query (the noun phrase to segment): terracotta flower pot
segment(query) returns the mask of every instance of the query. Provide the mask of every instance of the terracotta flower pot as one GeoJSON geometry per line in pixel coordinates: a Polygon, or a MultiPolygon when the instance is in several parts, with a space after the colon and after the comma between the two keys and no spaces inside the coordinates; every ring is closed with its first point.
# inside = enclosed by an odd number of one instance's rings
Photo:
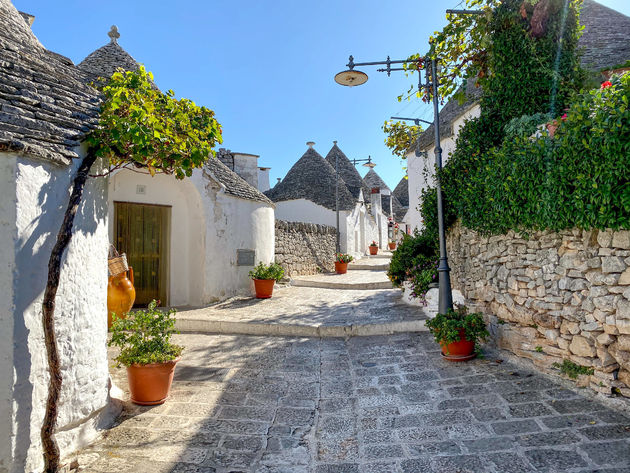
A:
{"type": "Polygon", "coordinates": [[[134,279],[133,274],[133,268],[129,266],[129,279],[126,271],[115,276],[109,277],[108,281],[107,300],[107,308],[108,312],[107,317],[108,325],[108,329],[112,327],[112,311],[117,317],[124,318],[126,314],[130,311],[133,306],[135,300],[136,294],[133,284],[134,279]]]}
{"type": "Polygon", "coordinates": [[[390,250],[395,250],[396,248],[396,243],[394,242],[389,242],[388,245],[390,250]]]}
{"type": "Polygon", "coordinates": [[[376,246],[369,246],[369,251],[370,255],[377,255],[378,251],[378,247],[376,246]]]}
{"type": "Polygon", "coordinates": [[[335,261],[335,270],[337,274],[343,274],[347,273],[347,271],[348,263],[346,263],[335,261]]]}
{"type": "Polygon", "coordinates": [[[460,329],[459,333],[460,335],[460,341],[454,342],[447,345],[441,343],[442,356],[449,361],[457,362],[470,360],[476,356],[475,349],[475,343],[471,341],[466,340],[464,329],[460,329]]]}
{"type": "Polygon", "coordinates": [[[132,402],[141,405],[155,405],[164,403],[168,396],[173,379],[175,367],[180,358],[169,362],[149,364],[145,365],[132,365],[127,367],[127,371],[129,387],[132,402]]]}
{"type": "Polygon", "coordinates": [[[256,294],[256,298],[262,299],[271,298],[272,296],[275,280],[271,279],[265,280],[267,279],[254,279],[255,290],[256,294]]]}

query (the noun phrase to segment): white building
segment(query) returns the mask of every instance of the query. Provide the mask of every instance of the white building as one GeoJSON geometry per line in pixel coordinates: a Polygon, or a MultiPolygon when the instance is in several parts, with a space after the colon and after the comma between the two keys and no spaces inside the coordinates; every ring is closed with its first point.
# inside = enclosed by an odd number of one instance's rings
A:
{"type": "MultiPolygon", "coordinates": [[[[0,303],[0,473],[41,472],[43,464],[40,434],[48,389],[47,361],[42,324],[42,300],[47,278],[48,261],[68,203],[69,189],[80,161],[86,152],[79,142],[98,114],[99,98],[95,90],[85,84],[85,78],[70,60],[46,50],[32,33],[28,24],[8,0],[0,0],[0,227],[0,283],[3,293],[0,303]]],[[[61,278],[56,300],[55,323],[64,382],[59,403],[56,438],[64,455],[89,442],[96,436],[96,427],[111,421],[115,412],[110,408],[108,367],[106,347],[107,327],[106,307],[108,234],[107,183],[105,179],[89,179],[75,222],[72,240],[62,260],[61,278]]]]}
{"type": "MultiPolygon", "coordinates": [[[[158,175],[154,177],[129,170],[119,170],[109,178],[108,195],[109,239],[120,251],[126,253],[130,265],[134,270],[136,294],[136,305],[145,305],[154,298],[167,306],[199,306],[240,293],[249,293],[251,284],[247,274],[256,262],[272,262],[274,255],[274,212],[272,202],[257,189],[260,180],[264,182],[264,175],[256,164],[259,156],[220,149],[216,159],[210,159],[202,170],[196,169],[190,178],[178,180],[168,175],[158,175]]],[[[90,54],[77,66],[92,77],[110,77],[116,69],[135,70],[139,65],[118,43],[118,31],[112,26],[109,43],[90,54]]]]}
{"type": "Polygon", "coordinates": [[[382,249],[387,246],[387,216],[382,212],[380,194],[365,196],[364,191],[366,187],[352,164],[335,143],[325,159],[313,148],[314,143],[308,142],[309,147],[302,157],[293,166],[282,181],[265,193],[269,197],[276,203],[276,219],[287,221],[314,223],[336,227],[336,178],[335,169],[328,163],[337,158],[339,173],[340,246],[342,252],[360,256],[367,252],[367,247],[372,241],[376,241],[382,249]],[[352,193],[348,188],[345,179],[351,182],[352,193]]]}

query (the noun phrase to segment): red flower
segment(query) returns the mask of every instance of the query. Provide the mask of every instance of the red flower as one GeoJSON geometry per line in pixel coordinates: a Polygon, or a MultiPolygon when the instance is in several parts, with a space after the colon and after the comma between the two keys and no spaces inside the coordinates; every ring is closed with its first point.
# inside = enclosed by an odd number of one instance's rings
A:
{"type": "Polygon", "coordinates": [[[564,121],[567,119],[567,115],[566,113],[562,115],[561,119],[564,121]]]}
{"type": "Polygon", "coordinates": [[[610,81],[606,81],[601,84],[601,88],[602,90],[611,86],[612,86],[612,83],[610,81]]]}

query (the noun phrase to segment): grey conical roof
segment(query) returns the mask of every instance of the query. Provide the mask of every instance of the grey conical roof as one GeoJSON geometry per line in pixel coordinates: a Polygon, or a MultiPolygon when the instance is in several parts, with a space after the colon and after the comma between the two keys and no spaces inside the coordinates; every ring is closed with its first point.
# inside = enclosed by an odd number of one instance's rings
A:
{"type": "MultiPolygon", "coordinates": [[[[284,179],[273,188],[264,193],[275,202],[299,199],[305,199],[335,211],[335,171],[325,159],[312,148],[309,148],[288,172],[284,179]]],[[[355,205],[355,200],[340,177],[339,186],[339,209],[344,210],[352,210],[355,205]]]]}
{"type": "Polygon", "coordinates": [[[363,179],[366,184],[371,188],[378,188],[387,190],[391,191],[385,182],[381,178],[374,170],[375,169],[370,169],[363,179]]]}
{"type": "Polygon", "coordinates": [[[0,152],[7,151],[66,164],[73,158],[77,158],[76,149],[84,135],[97,122],[100,100],[97,91],[85,84],[84,74],[68,59],[45,49],[37,39],[24,19],[9,0],[0,0],[0,152]]]}
{"type": "Polygon", "coordinates": [[[596,71],[622,63],[630,59],[630,18],[618,11],[591,0],[584,0],[580,15],[580,23],[585,27],[577,45],[583,50],[582,63],[586,68],[596,71]]]}
{"type": "Polygon", "coordinates": [[[363,195],[364,199],[367,199],[369,195],[369,189],[361,177],[355,166],[351,162],[339,147],[335,143],[326,156],[326,161],[334,168],[337,161],[338,170],[341,177],[345,183],[347,188],[355,199],[359,199],[360,191],[363,190],[363,195]]]}
{"type": "Polygon", "coordinates": [[[138,70],[139,66],[135,59],[118,44],[117,38],[113,33],[117,33],[113,26],[109,34],[111,38],[110,42],[90,54],[76,66],[90,75],[93,80],[100,78],[109,79],[117,69],[121,68],[127,71],[134,71],[138,70]]]}
{"type": "Polygon", "coordinates": [[[394,190],[392,195],[395,195],[402,207],[407,208],[409,207],[408,178],[403,177],[394,190]]]}

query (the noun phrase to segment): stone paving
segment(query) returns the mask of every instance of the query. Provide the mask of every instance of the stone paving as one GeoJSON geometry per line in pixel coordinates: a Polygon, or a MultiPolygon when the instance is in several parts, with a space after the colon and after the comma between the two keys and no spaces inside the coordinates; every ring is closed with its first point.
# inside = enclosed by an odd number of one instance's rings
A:
{"type": "MultiPolygon", "coordinates": [[[[275,288],[272,299],[257,299],[250,297],[237,297],[202,309],[182,310],[177,315],[179,329],[183,331],[198,331],[217,333],[250,333],[268,335],[276,334],[308,336],[345,336],[352,327],[380,330],[379,335],[398,331],[397,327],[403,328],[407,331],[423,330],[427,314],[422,308],[407,305],[402,301],[400,290],[342,290],[289,286],[275,288]],[[286,329],[285,333],[279,333],[280,329],[286,329]]],[[[354,271],[354,273],[372,273],[372,271],[354,271]]]]}
{"type": "Polygon", "coordinates": [[[300,286],[341,289],[390,289],[394,287],[391,282],[387,277],[385,271],[381,270],[349,270],[346,274],[324,273],[307,276],[299,276],[292,279],[292,285],[300,286]]]}
{"type": "MultiPolygon", "coordinates": [[[[78,455],[81,472],[229,473],[246,472],[269,473],[342,473],[481,472],[488,473],[561,472],[630,473],[630,415],[551,380],[498,359],[486,358],[459,365],[443,361],[429,333],[423,333],[340,339],[195,335],[189,334],[176,337],[187,348],[177,369],[171,397],[162,407],[139,407],[127,403],[119,424],[105,434],[101,441],[78,455]]],[[[124,389],[126,382],[123,369],[113,369],[114,381],[124,389]]]]}

